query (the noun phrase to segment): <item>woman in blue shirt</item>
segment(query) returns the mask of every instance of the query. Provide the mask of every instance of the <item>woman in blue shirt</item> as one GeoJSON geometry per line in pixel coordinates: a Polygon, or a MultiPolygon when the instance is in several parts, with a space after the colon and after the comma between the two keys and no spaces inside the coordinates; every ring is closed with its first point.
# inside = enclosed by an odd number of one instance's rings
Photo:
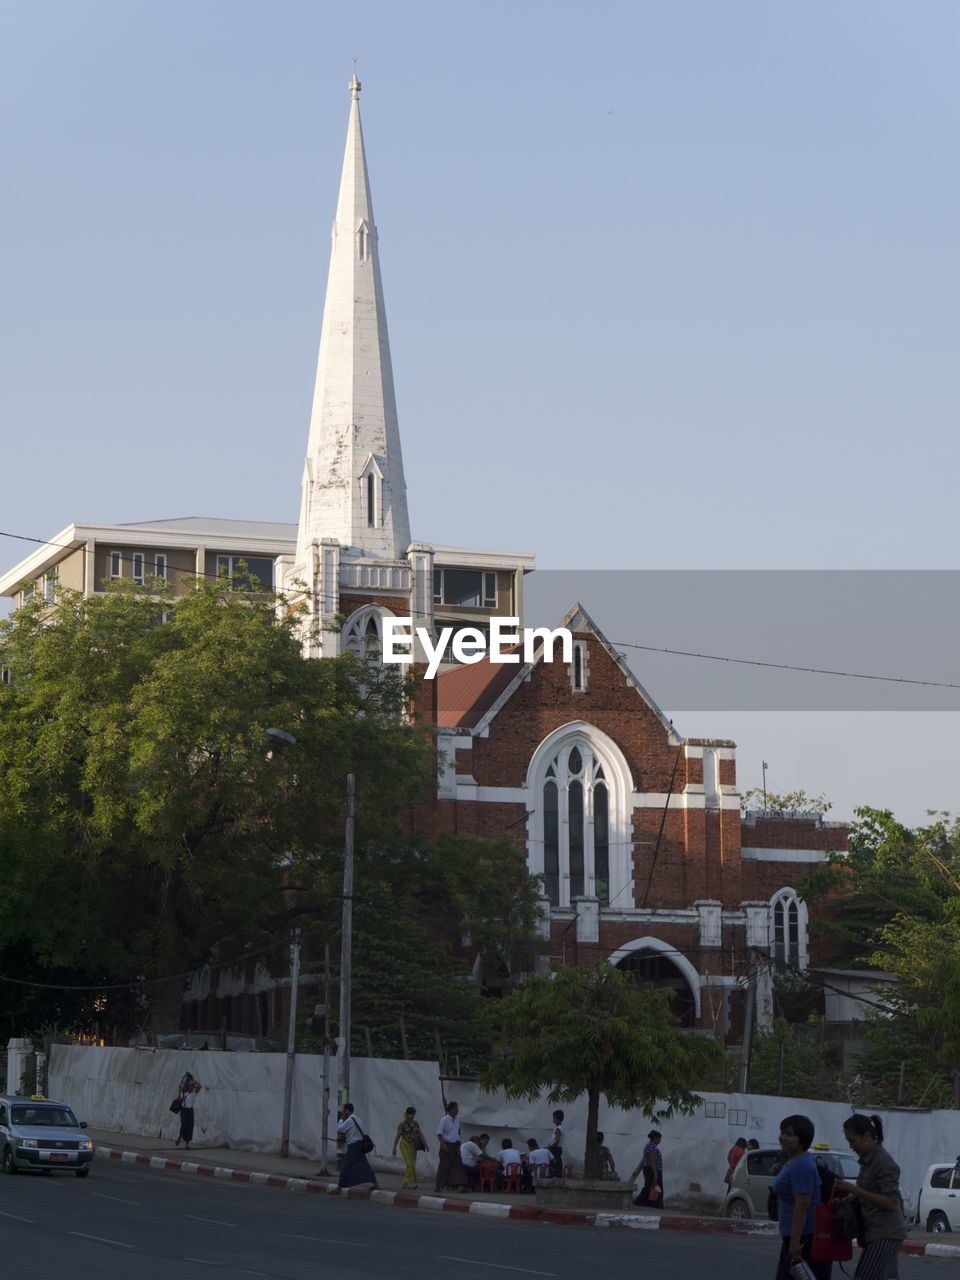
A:
{"type": "Polygon", "coordinates": [[[787,1160],[775,1179],[773,1189],[778,1201],[778,1222],[782,1241],[776,1280],[791,1280],[790,1267],[802,1258],[817,1280],[830,1280],[832,1264],[828,1262],[813,1262],[810,1257],[813,1234],[815,1210],[821,1199],[821,1181],[814,1157],[808,1153],[815,1133],[813,1122],[804,1115],[790,1115],[781,1122],[778,1140],[787,1160]]]}

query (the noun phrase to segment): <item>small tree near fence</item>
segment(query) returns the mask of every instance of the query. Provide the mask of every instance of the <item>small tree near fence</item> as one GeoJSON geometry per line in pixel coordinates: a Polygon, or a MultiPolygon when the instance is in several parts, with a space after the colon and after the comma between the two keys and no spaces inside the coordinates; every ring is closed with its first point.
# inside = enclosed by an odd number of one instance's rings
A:
{"type": "Polygon", "coordinates": [[[497,1056],[479,1080],[486,1091],[502,1088],[508,1097],[534,1099],[547,1090],[548,1101],[569,1103],[587,1094],[587,1136],[584,1157],[584,1177],[599,1178],[599,1151],[596,1140],[601,1095],[610,1106],[638,1110],[655,1122],[676,1112],[691,1114],[700,1100],[690,1087],[717,1062],[720,1051],[715,1042],[682,1030],[669,1008],[669,994],[664,990],[640,989],[631,978],[606,963],[593,970],[558,968],[548,975],[532,977],[500,1003],[497,1056]]]}

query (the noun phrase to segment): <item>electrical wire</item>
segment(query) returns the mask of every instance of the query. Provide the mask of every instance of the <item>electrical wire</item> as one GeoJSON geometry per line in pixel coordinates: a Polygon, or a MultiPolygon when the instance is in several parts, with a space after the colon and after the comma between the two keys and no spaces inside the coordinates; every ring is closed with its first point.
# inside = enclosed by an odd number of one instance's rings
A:
{"type": "Polygon", "coordinates": [[[613,647],[634,649],[643,651],[724,663],[842,678],[892,683],[915,686],[960,690],[960,683],[837,670],[752,659],[680,650],[631,642],[611,641],[613,647]]]}

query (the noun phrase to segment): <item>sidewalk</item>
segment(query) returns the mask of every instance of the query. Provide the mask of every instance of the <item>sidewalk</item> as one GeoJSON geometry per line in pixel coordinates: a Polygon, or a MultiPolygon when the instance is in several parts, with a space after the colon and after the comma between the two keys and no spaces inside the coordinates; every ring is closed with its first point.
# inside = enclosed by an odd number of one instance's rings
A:
{"type": "MultiPolygon", "coordinates": [[[[765,1220],[694,1216],[671,1210],[635,1209],[628,1213],[607,1213],[587,1208],[545,1208],[532,1196],[518,1196],[505,1193],[434,1193],[429,1174],[417,1190],[403,1191],[400,1173],[377,1171],[378,1189],[352,1188],[343,1194],[349,1199],[363,1199],[404,1208],[460,1212],[519,1220],[644,1230],[666,1230],[734,1234],[769,1239],[776,1234],[776,1224],[765,1220]]],[[[116,1159],[150,1168],[277,1187],[306,1194],[329,1194],[336,1188],[336,1173],[332,1168],[328,1177],[317,1177],[317,1160],[194,1144],[188,1153],[168,1139],[116,1133],[90,1127],[87,1131],[96,1143],[99,1158],[116,1159]]],[[[960,1245],[946,1244],[943,1236],[912,1232],[902,1251],[907,1254],[960,1259],[960,1245]]]]}

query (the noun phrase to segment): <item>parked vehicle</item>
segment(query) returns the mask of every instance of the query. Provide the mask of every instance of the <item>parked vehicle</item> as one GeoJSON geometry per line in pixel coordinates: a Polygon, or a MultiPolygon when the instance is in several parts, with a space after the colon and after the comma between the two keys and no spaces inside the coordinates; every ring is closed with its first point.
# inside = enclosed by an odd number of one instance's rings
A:
{"type": "Polygon", "coordinates": [[[15,1174],[21,1170],[39,1170],[47,1174],[57,1169],[73,1172],[79,1177],[86,1177],[95,1152],[95,1143],[83,1133],[87,1123],[78,1121],[69,1106],[35,1095],[30,1098],[0,1095],[0,1162],[6,1174],[15,1174]]]}
{"type": "MultiPolygon", "coordinates": [[[[746,1152],[735,1167],[722,1210],[725,1216],[733,1218],[769,1217],[776,1220],[776,1201],[772,1191],[773,1183],[784,1159],[782,1150],[777,1145],[746,1152]]],[[[821,1167],[846,1180],[855,1181],[860,1168],[857,1158],[851,1151],[840,1152],[826,1148],[812,1148],[811,1152],[821,1167]]]]}
{"type": "Polygon", "coordinates": [[[926,1231],[938,1233],[960,1230],[960,1157],[956,1162],[934,1164],[928,1168],[918,1198],[916,1220],[926,1231]]]}

